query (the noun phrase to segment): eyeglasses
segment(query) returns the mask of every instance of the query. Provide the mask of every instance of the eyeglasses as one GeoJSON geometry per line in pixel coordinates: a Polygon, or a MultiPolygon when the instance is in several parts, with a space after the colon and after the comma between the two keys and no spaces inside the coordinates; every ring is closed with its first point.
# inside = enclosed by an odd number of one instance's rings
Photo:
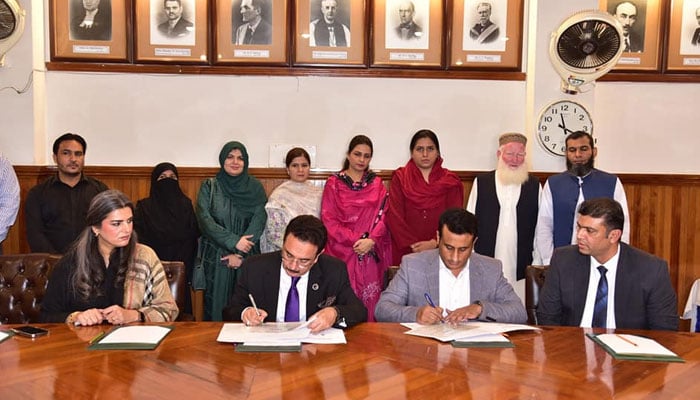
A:
{"type": "Polygon", "coordinates": [[[312,258],[296,258],[286,250],[284,248],[281,253],[282,259],[289,264],[296,264],[302,267],[307,267],[311,265],[315,261],[316,257],[312,258]]]}

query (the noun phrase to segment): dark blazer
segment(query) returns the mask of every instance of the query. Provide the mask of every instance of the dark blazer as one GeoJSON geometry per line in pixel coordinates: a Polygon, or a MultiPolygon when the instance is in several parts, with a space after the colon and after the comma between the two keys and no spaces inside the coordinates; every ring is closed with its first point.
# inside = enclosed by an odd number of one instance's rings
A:
{"type": "MultiPolygon", "coordinates": [[[[644,49],[644,41],[643,36],[635,32],[631,31],[629,33],[630,49],[629,53],[630,52],[642,52],[644,49]]],[[[624,37],[623,39],[622,45],[624,48],[624,37]]]]}
{"type": "Polygon", "coordinates": [[[255,30],[250,43],[244,43],[245,37],[249,24],[250,23],[245,23],[238,27],[234,32],[233,44],[242,45],[248,44],[253,45],[270,45],[272,42],[272,28],[270,24],[262,18],[260,22],[255,30]]]}
{"type": "Polygon", "coordinates": [[[691,44],[693,45],[700,46],[700,28],[697,28],[694,32],[693,36],[691,40],[691,44]]]}
{"type": "Polygon", "coordinates": [[[192,31],[193,23],[181,17],[175,25],[171,33],[168,32],[169,25],[167,21],[162,23],[158,26],[158,30],[165,36],[173,38],[185,36],[193,32],[192,31]]]}
{"type": "MultiPolygon", "coordinates": [[[[678,330],[677,298],[672,286],[666,261],[621,242],[615,285],[615,313],[616,327],[622,329],[678,330]]],[[[537,313],[539,324],[548,325],[580,326],[586,299],[589,281],[590,256],[581,254],[576,245],[555,248],[547,274],[544,286],[540,295],[537,313]]]]}
{"type": "MultiPolygon", "coordinates": [[[[414,39],[420,39],[422,36],[422,29],[419,25],[412,21],[408,26],[407,40],[414,39]]],[[[402,28],[400,25],[395,28],[396,35],[400,38],[402,38],[402,28]]]]}
{"type": "MultiPolygon", "coordinates": [[[[357,297],[351,287],[345,263],[339,259],[328,255],[322,254],[315,265],[309,271],[306,305],[307,316],[311,316],[323,308],[329,306],[335,306],[339,313],[339,320],[343,318],[348,327],[367,320],[367,311],[364,305],[357,297]]],[[[281,251],[257,255],[246,259],[241,266],[233,295],[229,303],[223,310],[223,319],[230,321],[241,321],[241,313],[247,307],[252,306],[248,295],[252,294],[259,308],[265,310],[268,314],[266,321],[272,322],[276,320],[277,305],[280,282],[281,251]]]]}
{"type": "Polygon", "coordinates": [[[112,20],[110,2],[102,2],[98,8],[98,11],[94,18],[92,26],[89,28],[83,28],[79,26],[83,22],[86,13],[84,11],[71,20],[70,33],[70,40],[92,40],[107,41],[111,40],[112,34],[112,20]]]}

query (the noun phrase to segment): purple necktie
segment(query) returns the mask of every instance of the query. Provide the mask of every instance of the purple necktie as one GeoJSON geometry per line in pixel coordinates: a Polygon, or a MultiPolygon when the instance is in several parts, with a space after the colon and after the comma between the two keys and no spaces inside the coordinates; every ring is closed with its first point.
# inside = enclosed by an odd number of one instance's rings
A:
{"type": "Polygon", "coordinates": [[[292,281],[290,289],[288,293],[286,304],[285,313],[285,322],[297,322],[300,320],[299,313],[299,294],[296,286],[300,278],[301,277],[292,277],[292,281]]]}

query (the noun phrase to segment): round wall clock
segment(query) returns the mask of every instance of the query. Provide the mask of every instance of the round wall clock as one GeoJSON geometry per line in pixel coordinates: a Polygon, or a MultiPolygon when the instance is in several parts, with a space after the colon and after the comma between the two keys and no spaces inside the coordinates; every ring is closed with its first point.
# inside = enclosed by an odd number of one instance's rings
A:
{"type": "Polygon", "coordinates": [[[551,103],[542,110],[539,117],[537,131],[538,140],[543,147],[551,153],[555,155],[562,156],[566,154],[565,138],[571,133],[577,131],[582,131],[593,134],[593,123],[589,112],[580,104],[573,101],[563,100],[551,103]]]}

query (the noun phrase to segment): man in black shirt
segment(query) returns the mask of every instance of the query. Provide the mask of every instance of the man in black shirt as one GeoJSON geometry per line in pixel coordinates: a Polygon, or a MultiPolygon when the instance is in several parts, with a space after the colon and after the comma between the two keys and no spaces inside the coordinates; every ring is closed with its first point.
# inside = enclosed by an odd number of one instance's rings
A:
{"type": "Polygon", "coordinates": [[[25,204],[25,211],[27,238],[31,252],[64,253],[84,227],[87,210],[92,199],[98,193],[108,189],[106,185],[98,180],[83,175],[84,159],[86,148],[86,142],[81,136],[70,133],[66,133],[55,140],[53,147],[53,159],[57,166],[57,175],[51,177],[31,189],[27,196],[25,204]]]}

